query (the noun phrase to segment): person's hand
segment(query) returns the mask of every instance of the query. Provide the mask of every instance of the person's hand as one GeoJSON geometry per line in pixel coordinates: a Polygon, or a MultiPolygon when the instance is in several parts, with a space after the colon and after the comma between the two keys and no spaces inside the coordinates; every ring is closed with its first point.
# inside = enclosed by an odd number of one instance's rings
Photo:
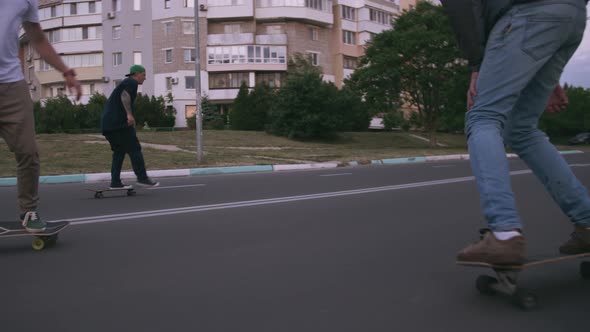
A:
{"type": "Polygon", "coordinates": [[[127,122],[129,126],[134,127],[135,127],[135,120],[133,116],[128,114],[127,117],[127,122]]]}
{"type": "Polygon", "coordinates": [[[78,101],[79,101],[81,97],[82,93],[82,89],[80,84],[76,78],[75,72],[73,70],[69,70],[64,73],[64,75],[66,86],[71,94],[75,94],[77,102],[78,101]]]}
{"type": "Polygon", "coordinates": [[[474,102],[474,98],[477,94],[476,83],[478,76],[478,72],[474,71],[471,75],[471,80],[469,88],[467,94],[467,110],[469,111],[472,107],[474,102]]]}
{"type": "Polygon", "coordinates": [[[569,103],[569,100],[562,87],[558,84],[554,90],[550,98],[546,107],[545,111],[549,113],[555,113],[563,111],[569,103]]]}

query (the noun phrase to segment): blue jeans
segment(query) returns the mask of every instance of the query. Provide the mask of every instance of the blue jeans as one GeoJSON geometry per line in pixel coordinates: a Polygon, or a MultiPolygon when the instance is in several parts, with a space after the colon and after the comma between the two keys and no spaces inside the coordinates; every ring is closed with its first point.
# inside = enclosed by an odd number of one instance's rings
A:
{"type": "Polygon", "coordinates": [[[476,84],[477,92],[472,109],[466,113],[466,132],[472,169],[479,189],[481,206],[490,228],[495,231],[504,231],[523,228],[517,212],[511,184],[505,145],[509,146],[532,170],[558,205],[573,223],[583,226],[590,226],[590,200],[587,190],[577,179],[566,162],[542,131],[536,127],[554,89],[557,85],[564,67],[581,42],[586,24],[586,8],[583,0],[545,0],[513,6],[497,23],[490,34],[476,84]]]}

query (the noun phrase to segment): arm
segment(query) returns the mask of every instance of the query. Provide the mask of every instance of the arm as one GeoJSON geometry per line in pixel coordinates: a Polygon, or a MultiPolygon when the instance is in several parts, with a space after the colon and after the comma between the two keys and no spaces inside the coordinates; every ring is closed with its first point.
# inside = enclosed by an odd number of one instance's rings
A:
{"type": "Polygon", "coordinates": [[[121,94],[121,100],[124,108],[127,114],[127,122],[129,126],[135,126],[135,120],[132,113],[131,97],[127,91],[123,91],[121,94]]]}
{"type": "Polygon", "coordinates": [[[81,87],[75,76],[76,76],[75,72],[66,66],[47,39],[39,23],[23,22],[23,27],[32,45],[46,62],[64,74],[65,82],[71,93],[76,89],[76,96],[78,101],[80,99],[82,92],[81,87]]]}

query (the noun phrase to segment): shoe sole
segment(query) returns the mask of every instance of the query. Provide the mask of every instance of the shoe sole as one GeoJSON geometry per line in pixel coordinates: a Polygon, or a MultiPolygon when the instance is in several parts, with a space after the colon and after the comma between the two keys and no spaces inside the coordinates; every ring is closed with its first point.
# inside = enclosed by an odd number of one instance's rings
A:
{"type": "Polygon", "coordinates": [[[147,184],[145,184],[137,182],[136,184],[140,186],[147,187],[157,187],[161,184],[159,182],[153,185],[147,184]]]}

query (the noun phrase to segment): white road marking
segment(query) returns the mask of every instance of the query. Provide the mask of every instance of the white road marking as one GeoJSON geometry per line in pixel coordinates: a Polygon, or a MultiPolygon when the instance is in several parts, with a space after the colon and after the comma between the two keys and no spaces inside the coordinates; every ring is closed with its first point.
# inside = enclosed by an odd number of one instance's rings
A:
{"type": "MultiPolygon", "coordinates": [[[[466,182],[475,180],[472,175],[467,177],[463,177],[438,180],[386,186],[323,193],[302,195],[243,201],[176,208],[144,211],[140,212],[126,213],[77,218],[54,220],[54,222],[68,220],[74,225],[78,225],[119,221],[131,220],[135,219],[180,214],[193,213],[216,210],[228,209],[275,204],[300,201],[311,200],[372,193],[398,190],[440,185],[466,182]]],[[[531,174],[530,170],[510,172],[511,175],[531,174]]]]}
{"type": "Polygon", "coordinates": [[[154,190],[169,189],[182,188],[193,187],[197,187],[206,186],[206,184],[195,184],[191,185],[187,185],[171,186],[161,186],[150,188],[145,188],[148,190],[154,190]]]}
{"type": "Polygon", "coordinates": [[[328,177],[339,176],[352,175],[352,173],[338,173],[334,174],[328,174],[320,175],[320,177],[328,177]]]}

